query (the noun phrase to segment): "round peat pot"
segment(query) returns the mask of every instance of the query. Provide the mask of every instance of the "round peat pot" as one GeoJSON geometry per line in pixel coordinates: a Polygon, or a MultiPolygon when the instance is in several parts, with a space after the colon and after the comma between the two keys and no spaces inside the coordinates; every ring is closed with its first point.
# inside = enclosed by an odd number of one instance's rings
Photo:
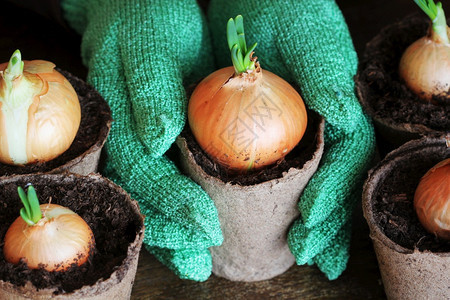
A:
{"type": "Polygon", "coordinates": [[[283,273],[295,263],[295,259],[289,249],[287,242],[287,232],[292,223],[299,215],[297,204],[302,191],[317,168],[323,152],[323,140],[324,120],[313,112],[308,112],[308,127],[303,138],[294,150],[287,155],[285,159],[274,166],[265,169],[256,173],[246,174],[230,174],[212,161],[200,148],[190,133],[185,131],[177,140],[177,144],[181,150],[181,165],[185,172],[206,191],[215,203],[224,237],[222,246],[210,248],[212,256],[213,268],[213,274],[234,281],[256,281],[269,279],[283,273]]]}
{"type": "Polygon", "coordinates": [[[5,261],[2,250],[0,254],[0,299],[84,299],[88,300],[121,299],[129,299],[137,268],[139,255],[144,235],[143,217],[136,202],[122,189],[107,179],[95,174],[85,176],[74,174],[41,174],[17,175],[3,178],[0,182],[0,204],[2,208],[0,212],[0,237],[2,241],[9,226],[19,215],[19,211],[22,205],[17,193],[17,187],[31,183],[35,188],[41,204],[49,202],[67,207],[75,212],[86,221],[92,230],[95,238],[96,246],[88,261],[79,267],[73,266],[63,272],[49,272],[42,268],[31,270],[22,262],[15,266],[5,261]]]}
{"type": "Polygon", "coordinates": [[[5,176],[17,174],[46,173],[60,173],[66,171],[83,175],[96,172],[98,167],[102,148],[106,140],[110,130],[112,119],[110,108],[101,95],[91,86],[82,80],[63,70],[56,69],[68,79],[77,93],[80,102],[81,112],[81,121],[79,129],[75,138],[69,149],[51,161],[26,165],[20,165],[16,166],[4,164],[0,164],[0,176],[5,176]]]}
{"type": "Polygon", "coordinates": [[[377,136],[378,145],[385,154],[410,140],[418,139],[425,135],[434,134],[442,134],[450,129],[450,105],[444,99],[436,97],[433,104],[422,100],[408,88],[400,77],[398,71],[401,56],[410,44],[427,34],[429,23],[425,14],[415,14],[407,17],[400,21],[383,28],[367,45],[360,62],[356,80],[356,87],[359,100],[365,110],[373,118],[377,136]]]}
{"type": "Polygon", "coordinates": [[[369,176],[364,185],[363,200],[363,212],[370,229],[370,236],[372,240],[378,261],[386,294],[389,299],[448,299],[450,295],[450,242],[439,240],[432,234],[428,233],[420,223],[413,207],[414,192],[421,178],[428,170],[439,162],[450,157],[450,136],[443,137],[425,137],[421,139],[410,141],[390,153],[376,166],[369,172],[369,176]]]}

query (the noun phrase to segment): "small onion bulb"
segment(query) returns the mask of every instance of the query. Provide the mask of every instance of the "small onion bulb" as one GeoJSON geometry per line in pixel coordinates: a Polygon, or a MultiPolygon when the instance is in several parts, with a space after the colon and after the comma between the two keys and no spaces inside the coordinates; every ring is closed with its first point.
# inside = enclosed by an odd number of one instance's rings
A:
{"type": "Polygon", "coordinates": [[[407,87],[415,93],[420,98],[429,102],[441,102],[450,103],[450,41],[449,43],[450,30],[446,23],[444,12],[441,3],[434,4],[433,0],[416,1],[416,3],[427,13],[431,20],[428,34],[411,44],[405,51],[400,59],[399,70],[399,75],[404,81],[407,87]]]}
{"type": "Polygon", "coordinates": [[[77,94],[66,78],[60,73],[54,69],[55,65],[50,62],[41,60],[23,61],[18,50],[13,54],[9,63],[0,64],[0,137],[0,163],[19,165],[48,161],[60,155],[69,148],[76,136],[81,120],[81,110],[77,94]]]}
{"type": "Polygon", "coordinates": [[[20,216],[12,223],[5,236],[4,256],[7,261],[16,265],[23,258],[30,269],[37,269],[41,264],[47,271],[64,271],[73,264],[81,265],[85,263],[89,257],[91,250],[95,244],[93,234],[88,224],[78,215],[66,207],[54,204],[42,204],[40,206],[44,217],[36,225],[30,226],[20,216]]]}
{"type": "Polygon", "coordinates": [[[434,234],[438,237],[443,239],[450,240],[450,158],[448,158],[431,168],[421,179],[414,195],[414,206],[419,220],[427,231],[434,234]]]}
{"type": "Polygon", "coordinates": [[[30,269],[36,269],[42,267],[48,271],[64,271],[74,264],[79,266],[85,263],[91,254],[95,246],[95,241],[93,233],[88,224],[77,214],[68,208],[57,204],[39,204],[34,188],[30,185],[27,195],[20,186],[18,189],[19,195],[24,205],[20,212],[21,216],[16,219],[7,230],[4,240],[3,252],[5,260],[13,264],[18,264],[22,258],[30,269]]]}
{"type": "Polygon", "coordinates": [[[429,36],[419,39],[407,48],[402,57],[400,62],[399,71],[400,75],[411,90],[421,98],[428,101],[432,100],[433,96],[441,98],[445,98],[450,102],[450,44],[446,44],[432,40],[429,36]]]}

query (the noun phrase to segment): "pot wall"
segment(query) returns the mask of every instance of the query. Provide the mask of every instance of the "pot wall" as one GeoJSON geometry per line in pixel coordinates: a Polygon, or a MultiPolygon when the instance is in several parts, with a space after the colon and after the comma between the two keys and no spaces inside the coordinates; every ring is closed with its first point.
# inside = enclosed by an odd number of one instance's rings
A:
{"type": "Polygon", "coordinates": [[[213,274],[235,281],[256,281],[269,279],[283,273],[294,264],[295,260],[289,249],[287,242],[287,232],[291,224],[299,215],[297,204],[300,195],[310,178],[316,170],[323,152],[323,137],[324,123],[322,119],[318,131],[318,142],[316,150],[312,158],[300,169],[292,168],[280,178],[254,185],[244,186],[224,182],[217,178],[206,174],[196,162],[188,147],[186,140],[182,137],[177,138],[177,144],[181,151],[182,157],[181,162],[183,170],[208,193],[213,200],[217,208],[222,231],[224,236],[224,241],[221,246],[210,248],[213,262],[213,274]]]}
{"type": "Polygon", "coordinates": [[[425,138],[408,142],[391,153],[371,171],[364,185],[363,198],[363,211],[370,229],[370,236],[374,246],[386,294],[389,299],[448,299],[450,295],[450,253],[434,253],[426,251],[413,250],[402,247],[386,236],[376,221],[374,203],[377,199],[379,190],[381,186],[389,183],[385,180],[389,174],[406,163],[411,164],[418,160],[432,157],[436,160],[442,160],[450,156],[450,149],[447,145],[450,141],[450,137],[442,137],[438,138],[425,138]]]}

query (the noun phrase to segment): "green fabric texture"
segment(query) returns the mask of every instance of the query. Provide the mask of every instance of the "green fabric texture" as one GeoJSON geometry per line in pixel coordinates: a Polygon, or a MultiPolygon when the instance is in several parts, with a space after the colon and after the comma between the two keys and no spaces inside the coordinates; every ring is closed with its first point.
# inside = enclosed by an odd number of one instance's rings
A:
{"type": "Polygon", "coordinates": [[[258,43],[255,53],[263,69],[269,70],[298,86],[308,107],[326,118],[325,138],[325,152],[318,170],[313,176],[300,198],[298,206],[302,216],[292,226],[288,235],[289,246],[299,265],[315,263],[330,279],[335,279],[345,270],[348,259],[351,226],[350,221],[355,203],[361,199],[362,182],[370,165],[375,147],[374,131],[370,120],[364,113],[355,95],[353,78],[357,69],[357,56],[344,17],[334,0],[290,0],[283,1],[261,0],[257,1],[233,0],[212,0],[207,13],[218,67],[230,65],[224,25],[230,17],[234,17],[239,14],[243,15],[246,39],[248,44],[258,43]]]}
{"type": "Polygon", "coordinates": [[[229,18],[242,13],[248,45],[258,41],[256,53],[263,69],[270,70],[298,86],[307,105],[326,118],[325,140],[326,148],[320,167],[307,186],[299,201],[301,216],[289,230],[288,243],[299,264],[314,264],[331,279],[337,278],[347,266],[351,225],[350,221],[354,205],[361,198],[361,187],[375,146],[372,126],[355,97],[353,77],[357,67],[357,58],[345,20],[335,2],[331,0],[272,1],[268,0],[213,0],[210,4],[207,24],[197,3],[192,0],[131,1],[109,0],[61,0],[66,19],[83,37],[82,52],[83,61],[89,69],[88,80],[107,100],[113,112],[114,121],[106,146],[108,158],[105,174],[125,189],[138,201],[146,219],[145,247],[180,277],[200,281],[206,280],[211,273],[211,258],[208,247],[221,244],[223,239],[216,211],[212,201],[200,187],[181,174],[165,154],[185,124],[187,103],[185,87],[214,70],[214,56],[219,67],[232,65],[226,39],[226,23],[229,18]]]}
{"type": "Polygon", "coordinates": [[[207,194],[193,181],[181,174],[165,154],[185,125],[187,100],[184,87],[213,71],[213,61],[211,55],[211,45],[204,15],[194,0],[188,1],[167,0],[155,1],[132,0],[128,1],[114,0],[65,0],[61,2],[67,22],[82,35],[82,58],[89,71],[87,81],[101,93],[110,105],[114,120],[106,146],[108,160],[105,174],[125,189],[139,202],[142,213],[146,216],[145,221],[146,230],[144,242],[145,247],[182,278],[203,281],[211,275],[211,258],[208,248],[222,243],[223,239],[215,206],[207,194]]]}

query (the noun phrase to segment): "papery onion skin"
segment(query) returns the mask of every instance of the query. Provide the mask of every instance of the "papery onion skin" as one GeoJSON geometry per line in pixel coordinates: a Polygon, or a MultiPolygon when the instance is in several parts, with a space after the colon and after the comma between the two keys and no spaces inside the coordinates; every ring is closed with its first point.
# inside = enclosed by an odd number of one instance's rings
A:
{"type": "Polygon", "coordinates": [[[218,163],[228,169],[239,172],[259,169],[277,162],[290,152],[299,142],[303,136],[307,125],[307,113],[303,100],[295,89],[283,79],[267,70],[262,70],[259,66],[254,70],[250,70],[237,76],[233,67],[222,68],[211,74],[198,84],[191,96],[188,107],[188,121],[193,134],[202,149],[218,163]]]}
{"type": "Polygon", "coordinates": [[[36,225],[31,226],[24,222],[23,217],[18,217],[12,224],[6,233],[5,238],[3,252],[5,258],[9,263],[18,264],[22,258],[30,269],[36,269],[42,267],[48,271],[65,271],[73,264],[80,266],[86,262],[91,254],[95,246],[95,240],[92,231],[87,223],[78,215],[66,207],[54,204],[43,204],[39,206],[44,216],[36,225]]]}
{"type": "Polygon", "coordinates": [[[431,102],[433,98],[445,99],[445,103],[450,103],[450,45],[445,43],[435,41],[429,35],[416,41],[407,48],[401,58],[399,68],[399,75],[404,80],[406,85],[421,99],[431,102]]]}
{"type": "MultiPolygon", "coordinates": [[[[4,138],[0,140],[0,163],[17,165],[48,161],[59,156],[70,147],[77,133],[81,119],[81,109],[77,94],[67,79],[60,73],[54,69],[55,65],[51,62],[39,60],[24,61],[23,77],[33,83],[33,90],[32,102],[28,109],[28,119],[21,118],[8,126],[4,109],[5,103],[0,102],[0,135],[4,138]],[[14,132],[15,123],[26,122],[26,135],[19,135],[14,132]],[[23,139],[26,146],[22,147],[11,146],[17,144],[13,139],[23,139]],[[23,152],[25,155],[18,155],[14,152],[23,152]]],[[[4,96],[5,83],[0,79],[0,96],[4,96]]],[[[8,63],[2,63],[0,69],[3,73],[8,63]]],[[[22,78],[17,78],[16,81],[22,78]]]]}
{"type": "Polygon", "coordinates": [[[439,163],[429,170],[421,179],[414,195],[414,206],[419,220],[427,231],[434,234],[441,239],[450,240],[450,158],[439,163]]]}

